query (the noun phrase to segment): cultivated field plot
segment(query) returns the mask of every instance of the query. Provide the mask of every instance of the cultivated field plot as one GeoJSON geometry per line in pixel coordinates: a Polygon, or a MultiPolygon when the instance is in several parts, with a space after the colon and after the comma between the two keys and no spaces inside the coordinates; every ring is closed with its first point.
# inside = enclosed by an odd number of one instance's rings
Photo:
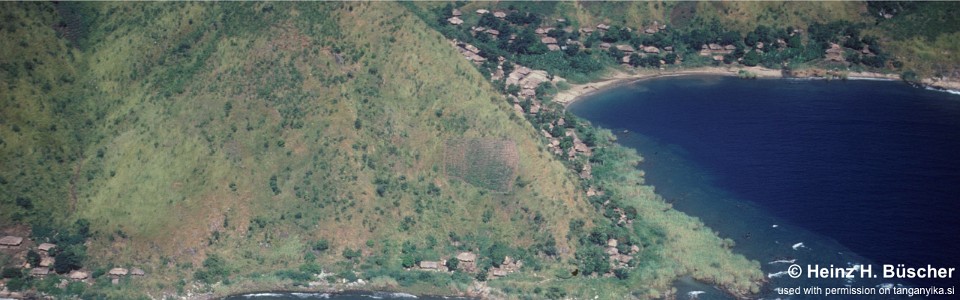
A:
{"type": "Polygon", "coordinates": [[[513,141],[493,138],[473,138],[471,139],[460,139],[448,141],[444,153],[444,171],[446,176],[458,178],[475,186],[505,193],[509,192],[515,181],[519,158],[518,148],[513,141]]]}

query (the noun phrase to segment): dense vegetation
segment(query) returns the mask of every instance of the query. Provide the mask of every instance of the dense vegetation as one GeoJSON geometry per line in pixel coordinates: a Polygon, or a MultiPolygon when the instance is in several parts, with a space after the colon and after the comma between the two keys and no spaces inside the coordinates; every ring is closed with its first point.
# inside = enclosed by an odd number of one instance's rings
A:
{"type": "MultiPolygon", "coordinates": [[[[930,8],[906,4],[892,20],[865,17],[847,20],[818,15],[807,22],[773,23],[774,4],[625,3],[621,6],[597,3],[499,3],[509,14],[503,19],[471,13],[491,3],[264,3],[6,3],[0,4],[0,50],[0,230],[29,224],[31,241],[56,243],[54,275],[39,279],[27,275],[13,255],[0,254],[3,275],[10,290],[31,290],[55,296],[80,295],[84,298],[125,298],[210,292],[216,294],[266,288],[294,288],[316,283],[367,280],[365,288],[437,293],[464,292],[476,281],[485,281],[498,293],[536,298],[578,297],[651,298],[669,295],[676,276],[690,275],[741,296],[759,291],[763,279],[758,263],[731,252],[734,241],[720,238],[700,221],[672,209],[643,182],[639,154],[613,144],[613,135],[576,119],[546,97],[563,87],[545,83],[536,90],[545,107],[540,114],[517,115],[503,94],[517,88],[488,82],[495,63],[472,65],[449,45],[448,38],[475,44],[489,63],[504,55],[509,70],[514,62],[582,83],[621,63],[622,53],[600,49],[601,43],[674,47],[673,53],[629,57],[629,65],[657,68],[662,60],[684,67],[735,62],[773,67],[818,62],[831,42],[845,47],[847,61],[870,68],[913,68],[925,75],[922,63],[896,55],[904,46],[866,21],[925,25],[911,16],[930,8]],[[571,129],[594,153],[569,159],[548,151],[541,129],[559,137],[571,129]],[[446,172],[445,152],[458,141],[494,141],[495,149],[465,148],[459,155],[477,160],[457,163],[453,174],[446,172]],[[713,16],[705,7],[720,5],[731,11],[767,5],[754,23],[713,16]],[[737,46],[722,63],[697,55],[705,42],[737,46]],[[114,267],[142,267],[148,276],[112,282],[106,272],[114,267]],[[57,286],[69,270],[89,270],[91,282],[57,286]],[[487,271],[504,266],[506,256],[523,262],[523,268],[502,278],[487,271]],[[566,48],[551,52],[534,31],[542,27],[557,28],[547,34],[566,48]],[[623,266],[612,265],[607,253],[612,238],[619,253],[635,252],[623,266]],[[470,264],[452,258],[463,250],[478,254],[475,273],[460,269],[470,264]],[[416,270],[421,262],[445,260],[452,273],[416,270]],[[641,33],[633,29],[670,19],[669,27],[655,34],[641,33]],[[577,28],[602,22],[612,25],[606,33],[580,34],[577,28]],[[465,12],[466,24],[456,28],[446,21],[455,6],[465,12]],[[747,51],[757,43],[772,44],[780,38],[786,44],[777,51],[747,51]],[[469,32],[471,24],[500,30],[499,38],[469,32]],[[591,166],[594,176],[583,180],[575,171],[591,166]]],[[[917,36],[937,45],[956,32],[948,28],[931,36],[917,36]]],[[[559,142],[565,152],[573,147],[572,137],[559,142]]],[[[888,11],[889,7],[871,4],[870,9],[888,11]]],[[[27,253],[25,258],[35,263],[39,255],[27,253]]],[[[942,14],[937,24],[953,20],[942,14]]],[[[529,99],[520,103],[529,112],[529,99]]]]}

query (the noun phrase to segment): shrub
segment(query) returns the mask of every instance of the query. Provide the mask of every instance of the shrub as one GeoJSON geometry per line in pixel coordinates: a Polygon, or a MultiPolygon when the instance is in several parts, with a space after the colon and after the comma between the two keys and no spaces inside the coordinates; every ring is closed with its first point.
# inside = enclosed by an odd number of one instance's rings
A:
{"type": "Polygon", "coordinates": [[[38,266],[41,261],[41,258],[39,254],[33,250],[29,250],[27,253],[26,257],[26,261],[32,266],[38,266]]]}
{"type": "Polygon", "coordinates": [[[306,263],[300,266],[299,269],[300,271],[305,272],[311,274],[318,274],[322,273],[322,268],[319,264],[311,262],[310,263],[306,263]]]}
{"type": "Polygon", "coordinates": [[[614,271],[614,275],[619,279],[624,280],[628,279],[630,275],[629,270],[625,269],[617,269],[615,270],[614,271]]]}
{"type": "Polygon", "coordinates": [[[71,245],[66,247],[56,256],[56,260],[54,264],[54,270],[58,273],[65,273],[74,270],[80,269],[86,257],[86,251],[84,245],[71,245]]]}
{"type": "Polygon", "coordinates": [[[30,283],[29,278],[11,278],[6,284],[7,289],[11,291],[21,291],[27,288],[29,288],[30,283]]]}
{"type": "Polygon", "coordinates": [[[204,269],[196,271],[194,275],[196,280],[209,284],[224,280],[229,276],[230,272],[226,265],[226,261],[222,258],[215,254],[212,254],[204,260],[203,265],[204,269]]]}
{"type": "Polygon", "coordinates": [[[448,260],[447,259],[446,266],[451,270],[455,270],[457,269],[459,264],[459,260],[455,257],[448,260]]]}
{"type": "Polygon", "coordinates": [[[17,268],[9,267],[3,269],[1,274],[3,279],[4,278],[19,278],[23,277],[23,273],[21,269],[17,268]]]}
{"type": "Polygon", "coordinates": [[[549,288],[548,289],[546,295],[547,299],[561,299],[566,297],[566,291],[558,287],[554,286],[549,288]]]}
{"type": "Polygon", "coordinates": [[[313,250],[321,252],[325,251],[329,249],[329,241],[325,239],[320,239],[313,244],[313,250]]]}
{"type": "Polygon", "coordinates": [[[345,248],[342,253],[343,257],[349,260],[360,257],[361,256],[361,252],[359,249],[355,250],[349,248],[345,248]]]}

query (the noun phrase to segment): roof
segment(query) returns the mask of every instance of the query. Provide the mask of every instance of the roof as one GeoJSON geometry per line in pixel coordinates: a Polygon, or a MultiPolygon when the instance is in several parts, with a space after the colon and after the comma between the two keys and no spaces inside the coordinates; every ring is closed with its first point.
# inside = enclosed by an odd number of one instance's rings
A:
{"type": "Polygon", "coordinates": [[[126,275],[128,274],[128,270],[124,268],[113,268],[107,273],[110,275],[121,276],[126,275]]]}
{"type": "Polygon", "coordinates": [[[551,37],[543,37],[545,38],[541,38],[541,42],[545,44],[556,44],[557,42],[557,40],[555,38],[551,37]]]}
{"type": "Polygon", "coordinates": [[[40,267],[49,267],[53,265],[55,263],[55,259],[52,257],[47,256],[42,258],[39,264],[40,267]]]}
{"type": "Polygon", "coordinates": [[[41,276],[48,275],[49,273],[49,269],[47,268],[34,268],[30,270],[30,275],[35,276],[41,276]]]}
{"type": "Polygon", "coordinates": [[[461,25],[463,22],[463,20],[457,17],[452,17],[448,19],[447,19],[450,24],[457,25],[461,25]]]}
{"type": "Polygon", "coordinates": [[[463,47],[467,50],[471,52],[476,53],[478,54],[480,51],[481,50],[472,45],[468,44],[467,44],[463,47]]]}
{"type": "Polygon", "coordinates": [[[476,13],[479,14],[484,14],[489,13],[489,10],[485,9],[480,9],[476,10],[476,13]]]}
{"type": "Polygon", "coordinates": [[[651,46],[647,46],[649,47],[644,47],[644,52],[649,53],[659,53],[660,51],[657,47],[651,46]]]}
{"type": "Polygon", "coordinates": [[[462,14],[462,12],[458,9],[453,9],[452,11],[452,15],[455,16],[461,16],[462,14]]]}
{"type": "Polygon", "coordinates": [[[460,252],[460,254],[457,254],[457,260],[462,261],[476,261],[477,259],[477,255],[472,253],[473,252],[460,252]]]}
{"type": "Polygon", "coordinates": [[[76,280],[80,280],[85,279],[89,277],[89,274],[85,272],[79,271],[73,271],[67,276],[70,278],[76,280]]]}
{"type": "Polygon", "coordinates": [[[602,23],[600,25],[599,23],[596,27],[601,30],[607,30],[611,27],[610,26],[602,23]]]}
{"type": "Polygon", "coordinates": [[[616,48],[621,51],[626,52],[634,52],[635,50],[632,46],[628,45],[617,45],[616,48]]]}
{"type": "Polygon", "coordinates": [[[130,272],[131,275],[138,276],[143,276],[145,275],[145,271],[139,268],[133,268],[130,272]]]}
{"type": "Polygon", "coordinates": [[[5,236],[2,238],[0,238],[0,245],[7,246],[18,246],[22,243],[23,239],[22,237],[10,236],[5,236]]]}
{"type": "Polygon", "coordinates": [[[39,250],[44,251],[48,251],[56,247],[56,245],[51,243],[43,243],[38,246],[38,248],[39,250]]]}
{"type": "Polygon", "coordinates": [[[498,18],[504,18],[506,17],[506,13],[501,11],[496,11],[495,13],[494,11],[494,16],[498,18]]]}
{"type": "Polygon", "coordinates": [[[439,262],[433,261],[421,261],[419,265],[421,269],[436,269],[440,266],[439,262]]]}

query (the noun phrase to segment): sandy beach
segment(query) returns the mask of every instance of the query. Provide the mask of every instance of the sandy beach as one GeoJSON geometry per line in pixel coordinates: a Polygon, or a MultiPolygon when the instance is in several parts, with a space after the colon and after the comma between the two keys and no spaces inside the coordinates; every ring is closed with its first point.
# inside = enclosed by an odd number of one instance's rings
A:
{"type": "MultiPolygon", "coordinates": [[[[619,70],[614,71],[600,80],[583,84],[572,84],[569,89],[559,92],[553,100],[566,106],[590,94],[620,85],[653,78],[690,75],[705,75],[740,76],[740,70],[748,72],[757,78],[824,78],[824,74],[837,74],[821,69],[812,69],[795,71],[789,76],[785,76],[781,70],[771,69],[760,67],[731,67],[703,67],[687,69],[663,70],[651,70],[643,69],[630,72],[619,70]]],[[[897,81],[901,80],[898,74],[886,74],[874,72],[843,72],[845,78],[851,80],[884,80],[897,81]]],[[[960,81],[938,80],[928,78],[921,81],[923,85],[933,88],[955,91],[960,91],[960,81]]]]}

